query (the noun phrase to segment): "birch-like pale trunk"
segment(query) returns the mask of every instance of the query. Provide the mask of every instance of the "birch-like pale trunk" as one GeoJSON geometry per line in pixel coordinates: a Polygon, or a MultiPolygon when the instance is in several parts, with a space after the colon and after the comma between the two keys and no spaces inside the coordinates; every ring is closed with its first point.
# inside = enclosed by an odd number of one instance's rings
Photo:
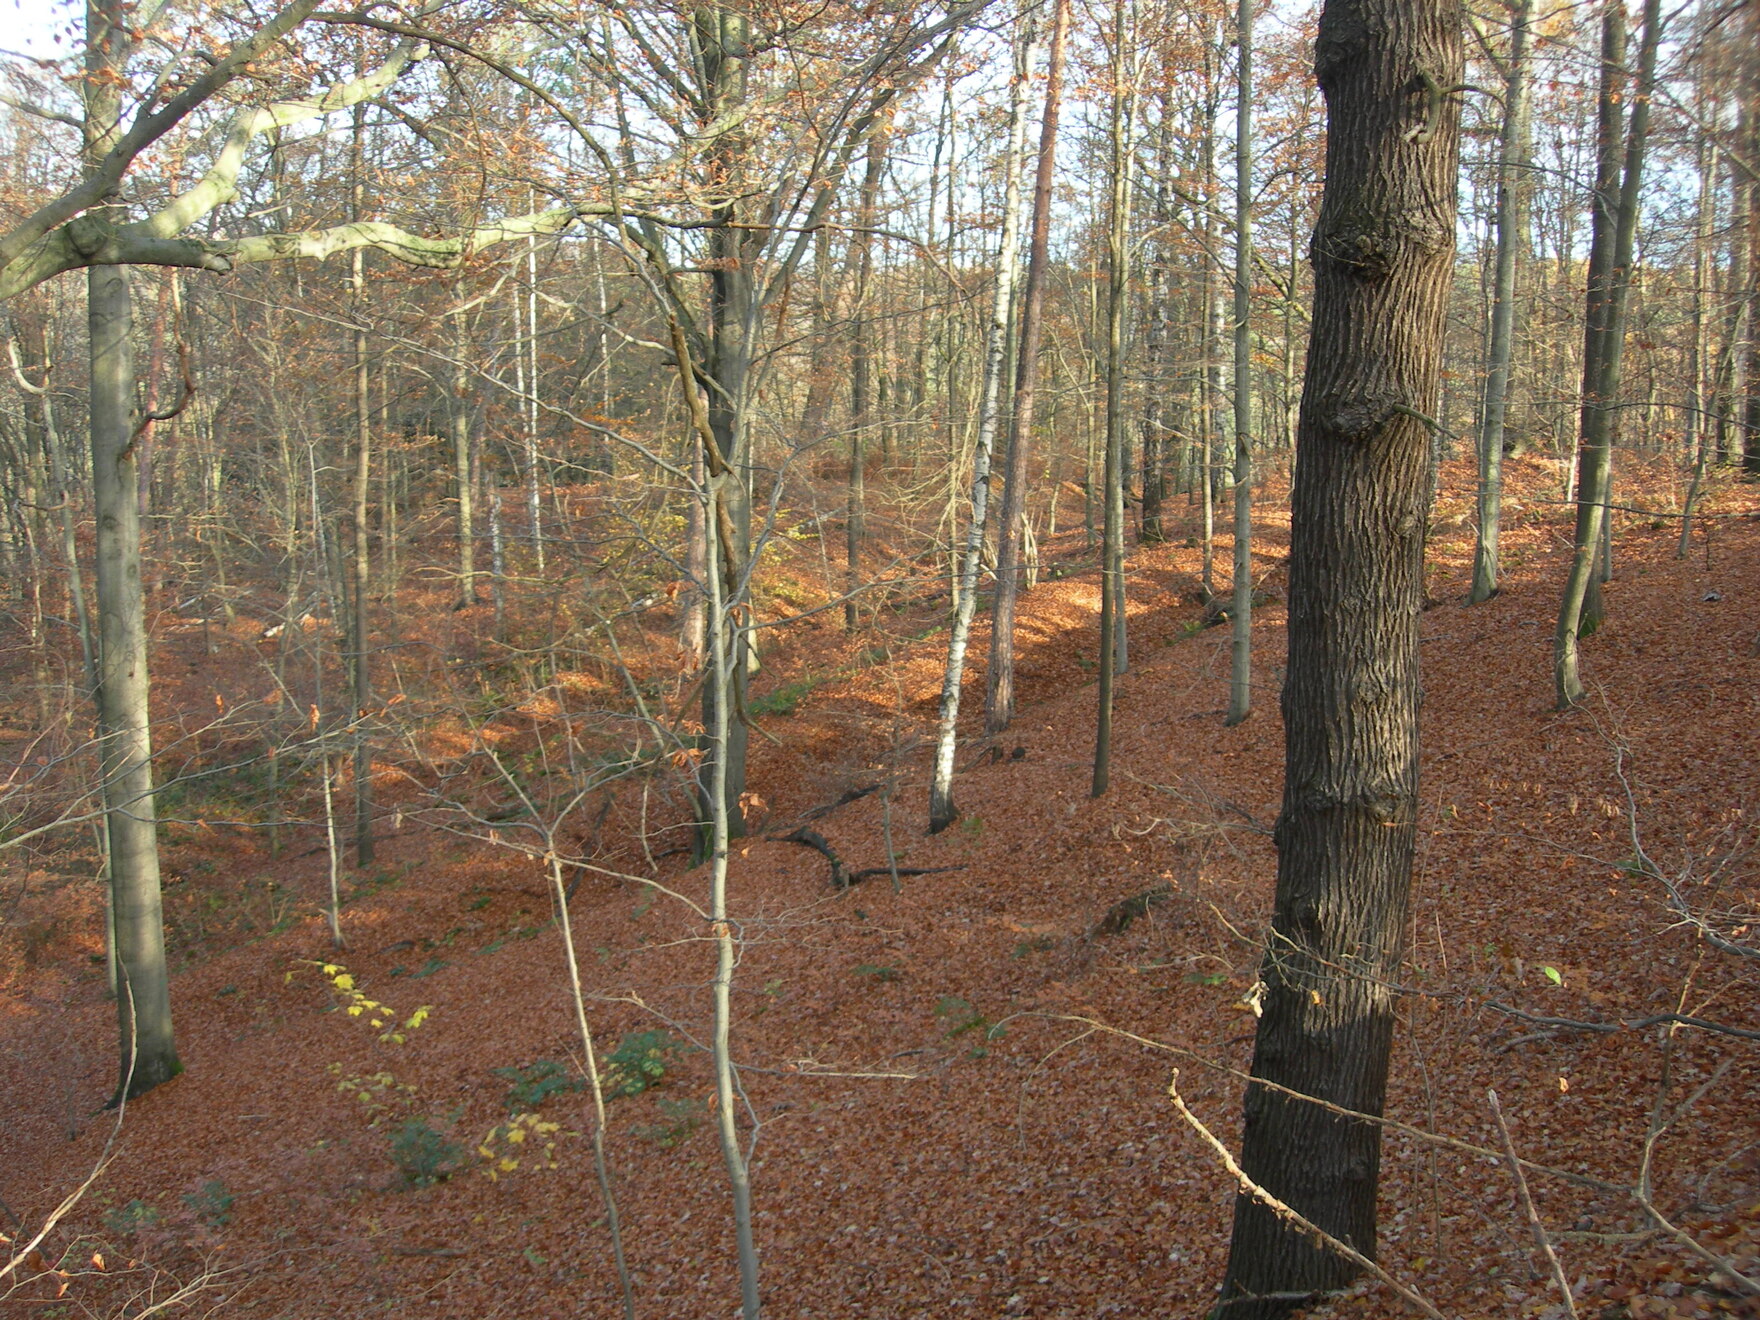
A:
{"type": "Polygon", "coordinates": [[[1002,226],[985,347],[978,427],[972,462],[971,515],[955,583],[955,607],[942,690],[929,808],[929,833],[939,833],[959,818],[952,788],[965,659],[975,607],[989,505],[992,451],[1000,422],[1002,382],[1007,370],[1007,350],[1013,305],[1014,271],[1019,262],[1023,173],[1031,73],[1036,60],[1035,28],[1031,8],[1020,19],[1010,105],[1008,146],[1005,157],[1002,226]]]}
{"type": "Polygon", "coordinates": [[[1528,28],[1533,0],[1515,0],[1504,95],[1504,109],[1497,177],[1496,249],[1487,373],[1479,439],[1480,486],[1478,496],[1478,525],[1470,602],[1480,604],[1498,591],[1503,449],[1508,389],[1510,383],[1518,254],[1527,242],[1527,173],[1529,166],[1528,28]]]}
{"type": "Polygon", "coordinates": [[[991,735],[1009,727],[1014,713],[1014,633],[1021,580],[1027,461],[1036,402],[1039,348],[1042,334],[1045,277],[1048,260],[1050,217],[1064,54],[1069,24],[1069,0],[1056,0],[1034,196],[1034,208],[1028,265],[1021,297],[1022,307],[1014,404],[1005,460],[1004,492],[999,515],[996,588],[986,696],[985,731],[991,735]]]}

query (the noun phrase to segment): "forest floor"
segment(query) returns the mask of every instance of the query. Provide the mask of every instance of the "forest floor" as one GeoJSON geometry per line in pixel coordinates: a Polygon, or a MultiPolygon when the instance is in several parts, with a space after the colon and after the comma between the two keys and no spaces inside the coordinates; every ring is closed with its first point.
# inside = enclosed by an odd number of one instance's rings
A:
{"type": "MultiPolygon", "coordinates": [[[[1233,1148],[1254,1023],[1247,1003],[1272,893],[1281,773],[1282,562],[1288,538],[1272,496],[1261,513],[1258,564],[1274,600],[1255,614],[1255,713],[1225,729],[1228,629],[1201,629],[1191,544],[1132,550],[1129,673],[1120,680],[1112,792],[1090,800],[1097,578],[1091,568],[1039,582],[1022,603],[1019,717],[991,754],[975,739],[963,750],[956,827],[926,836],[927,755],[946,641],[930,612],[869,617],[853,638],[829,610],[780,635],[753,684],[752,832],[731,861],[730,900],[741,939],[732,1037],[743,1084],[765,1312],[778,1317],[1201,1317],[1223,1269],[1233,1193],[1227,1174],[1169,1100],[1171,1080],[1196,1117],[1233,1148]],[[864,882],[834,893],[822,855],[776,838],[850,793],[878,786],[810,822],[864,882]]],[[[1672,1012],[1760,1032],[1759,966],[1719,953],[1676,918],[1639,848],[1702,910],[1755,912],[1760,706],[1760,504],[1752,487],[1722,487],[1683,560],[1673,519],[1621,518],[1605,627],[1585,645],[1591,700],[1565,715],[1554,710],[1549,647],[1570,533],[1552,464],[1512,461],[1504,590],[1485,606],[1464,606],[1472,548],[1465,468],[1449,468],[1436,518],[1421,646],[1425,687],[1422,828],[1383,1174],[1381,1259],[1388,1271],[1458,1320],[1565,1314],[1522,1214],[1486,1096],[1495,1087],[1523,1158],[1537,1207],[1585,1317],[1760,1316],[1721,1268],[1648,1220],[1626,1189],[1647,1176],[1654,1208],[1705,1250],[1754,1276],[1760,1242],[1760,1039],[1629,1023],[1672,1012]]],[[[345,952],[331,952],[323,830],[293,829],[274,858],[262,832],[194,818],[166,826],[167,906],[183,1076],[112,1115],[115,1033],[89,856],[11,854],[0,943],[0,1197],[16,1224],[37,1225],[101,1163],[101,1173],[43,1243],[52,1274],[0,1304],[17,1316],[136,1315],[184,1287],[191,1315],[608,1318],[621,1314],[583,1094],[568,1088],[579,1042],[547,877],[510,824],[445,822],[403,785],[471,739],[466,723],[411,720],[410,755],[379,770],[388,816],[369,873],[343,872],[345,952]],[[339,974],[400,1020],[428,1008],[400,1044],[343,1010],[339,974]]],[[[580,872],[570,908],[599,1056],[633,1092],[610,1102],[608,1149],[639,1316],[678,1319],[738,1314],[734,1243],[707,1056],[714,947],[687,902],[704,903],[708,875],[676,853],[679,801],[635,784],[564,824],[601,870],[580,872]]],[[[154,672],[167,730],[263,695],[258,623],[160,629],[154,672]]],[[[1372,1278],[1312,1314],[1376,1318],[1413,1312],[1372,1278]]],[[[636,649],[658,671],[669,662],[671,614],[655,610],[636,649]]],[[[1083,557],[1079,528],[1046,547],[1047,563],[1083,557]]],[[[805,582],[815,555],[783,547],[785,569],[805,582]]],[[[470,621],[414,602],[435,632],[470,621]]],[[[32,698],[18,695],[5,722],[29,724],[32,698]]],[[[981,691],[984,624],[967,693],[981,691]]]]}

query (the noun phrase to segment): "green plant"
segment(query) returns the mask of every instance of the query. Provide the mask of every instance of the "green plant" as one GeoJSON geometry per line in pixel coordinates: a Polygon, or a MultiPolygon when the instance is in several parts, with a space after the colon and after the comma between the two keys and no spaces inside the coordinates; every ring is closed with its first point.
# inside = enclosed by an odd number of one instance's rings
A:
{"type": "Polygon", "coordinates": [[[425,1118],[409,1117],[391,1134],[389,1139],[391,1158],[407,1183],[417,1186],[429,1185],[445,1179],[461,1167],[464,1152],[458,1144],[450,1140],[425,1118]]]}
{"type": "Polygon", "coordinates": [[[607,1059],[603,1075],[605,1096],[612,1099],[636,1095],[660,1083],[666,1072],[667,1064],[683,1054],[687,1047],[663,1029],[626,1035],[607,1059]]]}
{"type": "Polygon", "coordinates": [[[536,1110],[554,1094],[580,1092],[585,1085],[581,1078],[571,1076],[566,1065],[554,1060],[541,1060],[522,1067],[507,1067],[494,1069],[492,1074],[511,1083],[504,1102],[509,1114],[520,1114],[536,1110]]]}
{"type": "Polygon", "coordinates": [[[633,1129],[636,1135],[650,1141],[663,1148],[669,1149],[683,1142],[701,1125],[706,1114],[706,1108],[702,1101],[686,1097],[676,1099],[662,1096],[656,1100],[661,1121],[652,1124],[638,1125],[633,1129]]]}
{"type": "Polygon", "coordinates": [[[784,684],[770,692],[747,699],[747,712],[754,717],[770,715],[791,716],[799,704],[823,680],[808,678],[784,684]]]}
{"type": "Polygon", "coordinates": [[[966,999],[956,996],[945,996],[938,1002],[933,1011],[936,1016],[942,1019],[946,1028],[945,1037],[951,1039],[968,1032],[984,1028],[989,1025],[988,1020],[966,999]]]}
{"type": "Polygon", "coordinates": [[[106,1226],[111,1232],[121,1236],[132,1235],[159,1223],[161,1216],[157,1209],[143,1200],[136,1198],[119,1207],[106,1211],[103,1218],[106,1226]]]}
{"type": "Polygon", "coordinates": [[[223,1227],[232,1220],[231,1210],[235,1199],[221,1180],[207,1180],[195,1192],[183,1194],[182,1199],[201,1222],[211,1228],[223,1227]]]}
{"type": "Polygon", "coordinates": [[[902,979],[902,973],[895,967],[888,965],[877,965],[864,963],[857,966],[853,969],[855,975],[872,978],[875,982],[895,982],[902,979]]]}

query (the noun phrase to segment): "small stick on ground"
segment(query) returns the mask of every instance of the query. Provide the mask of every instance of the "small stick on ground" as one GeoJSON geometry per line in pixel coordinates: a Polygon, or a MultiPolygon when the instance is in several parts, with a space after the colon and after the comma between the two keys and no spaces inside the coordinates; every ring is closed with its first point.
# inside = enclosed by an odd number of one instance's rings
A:
{"type": "Polygon", "coordinates": [[[1496,1122],[1506,1158],[1509,1164],[1521,1203],[1537,1246],[1545,1258],[1571,1320],[1576,1320],[1578,1315],[1569,1283],[1557,1254],[1538,1215],[1495,1090],[1487,1091],[1489,1106],[1496,1122]]]}

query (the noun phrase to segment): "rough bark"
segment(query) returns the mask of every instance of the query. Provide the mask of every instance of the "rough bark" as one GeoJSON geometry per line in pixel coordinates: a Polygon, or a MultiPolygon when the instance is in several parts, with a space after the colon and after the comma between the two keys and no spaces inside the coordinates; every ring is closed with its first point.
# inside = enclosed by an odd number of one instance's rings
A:
{"type": "MultiPolygon", "coordinates": [[[[1286,770],[1274,915],[1260,974],[1264,987],[1252,1077],[1372,1115],[1383,1108],[1409,894],[1417,801],[1421,567],[1431,413],[1437,395],[1444,315],[1454,255],[1459,111],[1446,89],[1459,82],[1461,14],[1456,0],[1328,0],[1320,22],[1315,70],[1328,104],[1326,185],[1311,250],[1315,295],[1293,494],[1288,670],[1283,694],[1286,770]]],[[[1380,1131],[1253,1083],[1246,1095],[1242,1166],[1255,1181],[1334,1236],[1373,1256],[1380,1131]]],[[[1356,1269],[1251,1199],[1239,1197],[1219,1318],[1262,1320],[1292,1312],[1301,1297],[1345,1284],[1356,1269]]]]}

